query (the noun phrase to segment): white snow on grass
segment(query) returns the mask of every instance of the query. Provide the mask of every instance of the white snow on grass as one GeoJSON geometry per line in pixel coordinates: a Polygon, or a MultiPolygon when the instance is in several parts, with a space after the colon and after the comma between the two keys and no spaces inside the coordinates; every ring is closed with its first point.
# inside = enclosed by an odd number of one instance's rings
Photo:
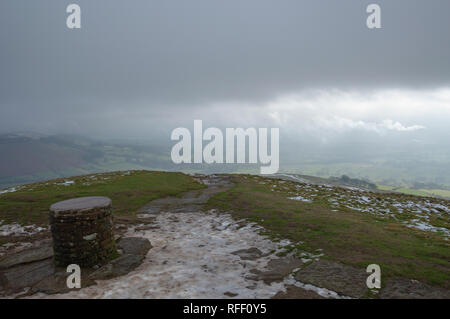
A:
{"type": "Polygon", "coordinates": [[[356,187],[350,186],[343,186],[345,185],[341,186],[341,187],[352,191],[361,192],[367,192],[367,190],[356,187]]]}
{"type": "Polygon", "coordinates": [[[447,206],[437,203],[428,203],[428,204],[431,208],[439,210],[444,211],[447,213],[450,213],[450,208],[447,206]]]}
{"type": "Polygon", "coordinates": [[[444,233],[446,236],[450,236],[450,230],[446,228],[433,226],[426,222],[418,219],[414,219],[410,221],[405,223],[408,227],[415,228],[423,231],[440,232],[444,233]]]}
{"type": "Polygon", "coordinates": [[[28,235],[32,235],[40,232],[46,230],[46,228],[40,227],[35,226],[37,225],[31,225],[23,226],[17,223],[3,225],[3,221],[1,222],[0,223],[0,236],[13,236],[28,235]]]}
{"type": "Polygon", "coordinates": [[[12,187],[12,188],[1,190],[0,189],[0,194],[10,193],[15,192],[18,190],[16,187],[12,187]]]}
{"type": "Polygon", "coordinates": [[[305,198],[301,196],[296,196],[294,197],[289,197],[288,199],[299,201],[311,203],[309,202],[312,202],[312,200],[305,198]]]}
{"type": "MultiPolygon", "coordinates": [[[[251,223],[236,221],[228,214],[219,214],[211,211],[207,213],[173,213],[167,212],[156,215],[154,229],[136,232],[131,228],[125,236],[140,236],[150,239],[152,246],[145,260],[137,269],[126,275],[115,279],[98,281],[97,285],[64,294],[54,295],[36,294],[34,298],[200,298],[230,298],[223,294],[229,292],[237,294],[236,298],[270,298],[280,291],[284,291],[287,284],[304,285],[287,276],[283,282],[268,285],[261,281],[250,280],[252,268],[265,272],[267,264],[270,260],[280,258],[275,255],[289,241],[274,242],[259,234],[261,227],[251,223]],[[244,260],[231,252],[257,247],[265,256],[255,260],[244,260]]],[[[304,289],[321,291],[319,287],[309,286],[304,289]]]]}
{"type": "Polygon", "coordinates": [[[284,281],[285,284],[289,284],[308,290],[316,292],[319,295],[326,298],[339,299],[352,299],[351,297],[343,296],[340,295],[335,292],[328,289],[314,286],[315,285],[307,284],[303,283],[296,280],[291,273],[284,281]]]}
{"type": "Polygon", "coordinates": [[[55,183],[55,185],[69,186],[75,184],[75,182],[70,180],[67,180],[69,181],[65,181],[60,183],[55,183]]]}
{"type": "Polygon", "coordinates": [[[320,201],[324,200],[328,203],[330,210],[334,212],[349,209],[363,213],[367,213],[384,218],[392,218],[398,220],[399,215],[406,226],[429,232],[439,233],[446,237],[450,236],[450,229],[433,225],[434,218],[437,217],[441,219],[446,220],[450,211],[449,201],[442,199],[417,197],[414,201],[411,197],[393,196],[386,196],[380,193],[368,191],[361,191],[360,189],[351,187],[331,187],[322,185],[308,184],[299,184],[295,185],[296,190],[290,194],[296,196],[287,198],[306,202],[314,200],[320,201]]]}
{"type": "Polygon", "coordinates": [[[305,179],[294,175],[286,174],[277,174],[277,176],[283,176],[291,179],[297,182],[307,184],[311,183],[309,181],[305,179]]]}

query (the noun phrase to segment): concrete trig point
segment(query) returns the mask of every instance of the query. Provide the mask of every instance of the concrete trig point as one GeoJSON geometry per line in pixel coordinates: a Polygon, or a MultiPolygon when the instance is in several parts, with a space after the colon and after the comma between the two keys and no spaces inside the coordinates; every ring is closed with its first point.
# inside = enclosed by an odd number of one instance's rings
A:
{"type": "Polygon", "coordinates": [[[76,264],[82,267],[90,267],[103,264],[112,259],[116,254],[116,250],[113,231],[113,225],[111,204],[111,200],[106,197],[83,197],[61,201],[50,206],[50,223],[53,240],[54,254],[54,258],[56,266],[65,267],[70,264],[76,264]]]}

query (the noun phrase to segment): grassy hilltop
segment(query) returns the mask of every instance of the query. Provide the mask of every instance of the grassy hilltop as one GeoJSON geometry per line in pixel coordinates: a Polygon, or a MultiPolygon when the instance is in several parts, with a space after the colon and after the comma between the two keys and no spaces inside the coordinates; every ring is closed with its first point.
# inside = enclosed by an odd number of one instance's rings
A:
{"type": "Polygon", "coordinates": [[[442,210],[445,204],[449,206],[449,201],[390,193],[361,192],[347,188],[300,184],[288,181],[272,180],[254,176],[237,175],[232,177],[236,186],[228,192],[220,194],[210,201],[210,207],[218,207],[225,211],[232,211],[236,218],[246,218],[263,226],[268,231],[267,235],[277,238],[286,238],[300,244],[286,247],[287,252],[297,248],[303,250],[321,252],[328,258],[356,266],[364,267],[374,262],[382,266],[384,277],[398,275],[450,288],[450,245],[448,235],[440,230],[450,229],[449,213],[442,210]],[[419,207],[423,201],[437,206],[436,213],[424,214],[422,218],[427,221],[434,231],[424,231],[414,227],[419,214],[415,208],[419,207]]]}
{"type": "MultiPolygon", "coordinates": [[[[450,250],[449,233],[450,225],[449,210],[450,204],[448,200],[394,193],[363,191],[351,187],[298,183],[292,181],[240,174],[230,176],[234,184],[232,188],[211,198],[205,208],[228,212],[238,219],[243,218],[263,226],[267,235],[274,239],[289,239],[296,244],[285,247],[285,253],[300,250],[320,254],[329,259],[360,267],[376,262],[383,268],[383,277],[398,276],[419,280],[434,285],[450,288],[450,250]]],[[[204,188],[194,177],[180,173],[148,171],[128,171],[86,175],[24,185],[0,194],[0,220],[5,224],[37,225],[46,226],[48,222],[48,208],[54,202],[80,196],[109,196],[113,201],[113,207],[115,216],[133,216],[138,209],[153,199],[169,196],[178,196],[186,191],[204,188]]],[[[8,243],[8,237],[0,237],[0,244],[8,243]]]]}
{"type": "Polygon", "coordinates": [[[133,215],[136,210],[153,199],[169,196],[175,196],[183,192],[204,187],[189,176],[181,173],[150,171],[127,171],[85,175],[74,177],[57,179],[44,182],[39,182],[16,187],[17,191],[0,194],[0,218],[5,224],[15,222],[22,224],[30,224],[45,225],[48,221],[48,210],[51,204],[59,201],[76,197],[91,196],[104,196],[112,198],[115,215],[133,215]]]}

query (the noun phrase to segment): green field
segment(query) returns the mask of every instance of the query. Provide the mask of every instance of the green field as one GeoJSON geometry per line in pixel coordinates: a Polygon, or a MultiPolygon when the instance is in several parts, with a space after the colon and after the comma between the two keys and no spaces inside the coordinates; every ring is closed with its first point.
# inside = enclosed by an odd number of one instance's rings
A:
{"type": "Polygon", "coordinates": [[[0,218],[5,224],[14,222],[24,225],[34,224],[39,225],[45,225],[48,221],[48,210],[51,204],[59,201],[76,197],[91,196],[106,196],[112,199],[114,215],[133,215],[137,209],[154,199],[171,195],[175,196],[183,192],[204,187],[189,176],[181,173],[150,171],[129,171],[86,175],[24,185],[15,192],[0,194],[0,218]],[[63,185],[64,181],[73,181],[73,184],[63,185]]]}
{"type": "Polygon", "coordinates": [[[450,190],[440,189],[413,189],[405,187],[399,187],[386,185],[382,185],[378,184],[377,187],[379,190],[396,192],[406,194],[418,196],[437,197],[441,197],[450,199],[450,190]]]}

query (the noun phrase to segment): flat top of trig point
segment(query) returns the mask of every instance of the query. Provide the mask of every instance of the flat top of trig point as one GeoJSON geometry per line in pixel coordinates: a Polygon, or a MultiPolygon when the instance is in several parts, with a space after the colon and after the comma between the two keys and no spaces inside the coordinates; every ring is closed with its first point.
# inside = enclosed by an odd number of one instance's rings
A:
{"type": "Polygon", "coordinates": [[[51,205],[50,210],[53,211],[66,211],[81,210],[97,208],[101,207],[105,207],[111,205],[111,201],[108,197],[96,196],[90,197],[83,197],[66,200],[55,203],[51,205]]]}

